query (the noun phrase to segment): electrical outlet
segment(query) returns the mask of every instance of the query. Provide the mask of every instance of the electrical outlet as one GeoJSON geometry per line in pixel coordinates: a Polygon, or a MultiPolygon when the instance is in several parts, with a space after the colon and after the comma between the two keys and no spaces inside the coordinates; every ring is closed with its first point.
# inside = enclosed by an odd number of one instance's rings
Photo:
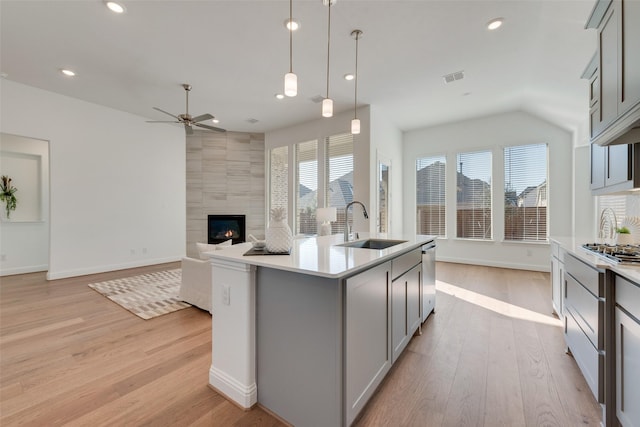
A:
{"type": "Polygon", "coordinates": [[[143,254],[147,254],[147,250],[148,251],[146,247],[144,248],[142,248],[142,252],[143,254]]]}
{"type": "Polygon", "coordinates": [[[131,249],[130,252],[131,255],[135,255],[136,253],[135,249],[131,249]]]}
{"type": "Polygon", "coordinates": [[[230,286],[228,285],[223,285],[223,296],[222,294],[223,305],[230,305],[230,286]]]}
{"type": "Polygon", "coordinates": [[[527,249],[526,253],[528,257],[529,256],[532,256],[532,251],[531,249],[527,249]]]}

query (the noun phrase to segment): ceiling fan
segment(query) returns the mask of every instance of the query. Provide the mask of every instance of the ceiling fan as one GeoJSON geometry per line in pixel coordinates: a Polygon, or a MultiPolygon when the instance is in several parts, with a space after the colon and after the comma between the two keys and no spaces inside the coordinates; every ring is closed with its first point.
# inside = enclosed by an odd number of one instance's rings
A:
{"type": "Polygon", "coordinates": [[[210,114],[204,114],[194,117],[189,114],[189,93],[193,87],[188,84],[182,84],[186,94],[186,113],[177,115],[172,114],[157,107],[153,107],[154,109],[170,116],[176,119],[175,121],[146,121],[149,123],[183,123],[187,135],[191,135],[194,133],[193,126],[204,129],[219,132],[226,132],[226,130],[224,129],[199,123],[208,120],[215,118],[210,114]]]}

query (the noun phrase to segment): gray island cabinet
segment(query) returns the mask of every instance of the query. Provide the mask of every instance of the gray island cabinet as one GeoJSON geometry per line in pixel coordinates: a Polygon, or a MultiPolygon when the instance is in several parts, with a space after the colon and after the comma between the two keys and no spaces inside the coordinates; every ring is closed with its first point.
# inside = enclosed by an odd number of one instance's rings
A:
{"type": "Polygon", "coordinates": [[[210,253],[213,272],[212,364],[209,374],[210,385],[246,409],[257,403],[288,423],[298,426],[347,426],[353,423],[421,323],[422,246],[435,240],[432,236],[400,236],[406,242],[383,250],[341,247],[342,235],[295,240],[291,255],[242,256],[251,246],[244,244],[210,253]]]}

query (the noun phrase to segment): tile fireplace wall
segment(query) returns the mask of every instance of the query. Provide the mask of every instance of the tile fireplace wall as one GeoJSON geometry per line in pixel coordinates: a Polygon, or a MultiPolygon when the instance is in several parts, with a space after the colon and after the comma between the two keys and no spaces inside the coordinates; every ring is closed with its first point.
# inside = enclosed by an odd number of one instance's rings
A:
{"type": "Polygon", "coordinates": [[[265,228],[265,167],[264,134],[231,132],[221,133],[197,131],[192,135],[186,137],[186,218],[187,256],[197,257],[195,242],[207,242],[207,214],[245,214],[247,234],[252,234],[259,238],[264,238],[265,228]]]}

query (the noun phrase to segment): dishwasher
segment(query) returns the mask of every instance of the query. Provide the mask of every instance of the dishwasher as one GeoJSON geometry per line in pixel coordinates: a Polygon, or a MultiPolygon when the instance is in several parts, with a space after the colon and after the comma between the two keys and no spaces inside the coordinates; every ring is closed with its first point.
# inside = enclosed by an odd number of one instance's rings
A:
{"type": "Polygon", "coordinates": [[[436,292],[435,285],[436,278],[435,275],[436,248],[435,240],[434,240],[422,246],[422,282],[421,305],[421,321],[424,322],[427,318],[435,309],[436,292]]]}

